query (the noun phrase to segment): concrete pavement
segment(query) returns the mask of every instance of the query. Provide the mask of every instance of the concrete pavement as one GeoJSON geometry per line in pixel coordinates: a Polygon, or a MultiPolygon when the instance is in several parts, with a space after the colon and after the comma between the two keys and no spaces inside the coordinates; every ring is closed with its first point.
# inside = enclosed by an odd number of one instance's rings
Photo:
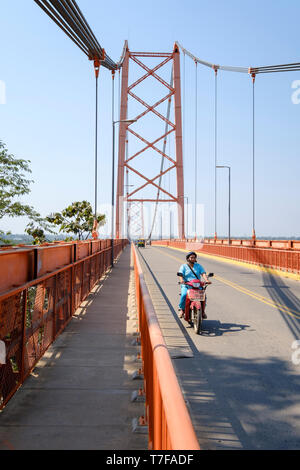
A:
{"type": "Polygon", "coordinates": [[[13,397],[0,415],[0,450],[78,450],[147,450],[147,433],[133,432],[132,423],[135,418],[144,414],[144,403],[131,401],[132,393],[141,386],[141,381],[133,380],[133,375],[140,365],[137,355],[140,348],[135,344],[137,320],[136,316],[133,271],[130,261],[130,247],[126,247],[112,271],[99,282],[78,310],[65,330],[51,346],[24,384],[13,397]]]}

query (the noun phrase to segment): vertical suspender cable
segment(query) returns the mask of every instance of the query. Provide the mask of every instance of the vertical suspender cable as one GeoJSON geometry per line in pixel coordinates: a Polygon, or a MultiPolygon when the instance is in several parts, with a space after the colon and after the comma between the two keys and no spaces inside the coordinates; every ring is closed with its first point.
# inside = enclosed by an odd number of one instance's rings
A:
{"type": "Polygon", "coordinates": [[[197,232],[196,222],[197,208],[197,122],[198,118],[197,114],[198,102],[198,97],[197,76],[197,63],[195,60],[195,165],[195,170],[194,168],[195,174],[195,181],[194,185],[195,185],[194,189],[195,193],[194,198],[195,199],[194,206],[194,234],[196,240],[197,232]]]}
{"type": "MultiPolygon", "coordinates": [[[[120,74],[121,68],[119,68],[119,72],[118,87],[118,108],[120,111],[121,107],[121,81],[120,74]]],[[[120,113],[118,119],[120,120],[120,113]]]]}
{"type": "MultiPolygon", "coordinates": [[[[126,168],[126,211],[127,216],[126,221],[127,233],[126,237],[130,240],[130,234],[129,230],[130,226],[130,209],[131,205],[128,201],[129,187],[129,171],[127,167],[126,168]]],[[[126,146],[126,161],[128,158],[128,141],[127,139],[126,146]]]]}
{"type": "MultiPolygon", "coordinates": [[[[129,189],[130,186],[129,181],[129,170],[127,166],[126,167],[126,198],[127,220],[127,238],[131,239],[131,222],[132,202],[128,203],[129,189]]],[[[126,163],[128,161],[129,153],[129,146],[128,131],[128,127],[126,127],[125,151],[125,159],[126,163]]],[[[119,72],[119,108],[121,111],[121,88],[120,69],[119,72]]],[[[126,119],[128,119],[128,107],[127,105],[127,110],[126,119]]]]}
{"type": "Polygon", "coordinates": [[[214,144],[215,148],[215,170],[214,168],[215,174],[215,238],[217,238],[217,78],[218,68],[214,66],[215,74],[215,140],[214,144]]]}
{"type": "Polygon", "coordinates": [[[112,166],[112,217],[111,232],[112,240],[114,237],[114,187],[114,181],[115,177],[114,172],[114,168],[115,164],[114,159],[115,141],[114,120],[114,72],[113,70],[112,75],[112,147],[113,151],[112,166]]]}
{"type": "MultiPolygon", "coordinates": [[[[170,216],[170,239],[172,238],[171,235],[172,231],[171,230],[172,222],[172,218],[171,203],[169,202],[168,204],[170,216]]],[[[169,170],[168,179],[168,192],[171,193],[171,181],[170,172],[169,170]]],[[[168,144],[168,154],[171,155],[171,146],[170,142],[171,140],[169,137],[168,144]]]]}
{"type": "Polygon", "coordinates": [[[114,264],[114,191],[115,169],[115,134],[114,111],[114,79],[115,73],[116,72],[112,71],[112,184],[111,205],[112,205],[111,210],[111,237],[112,241],[111,252],[111,265],[113,268],[114,264]]]}
{"type": "Polygon", "coordinates": [[[96,60],[95,59],[94,63],[96,82],[96,86],[95,107],[95,159],[95,199],[94,216],[95,222],[97,219],[97,190],[98,192],[97,183],[98,161],[98,81],[100,66],[100,61],[96,60]]]}
{"type": "MultiPolygon", "coordinates": [[[[185,100],[186,92],[186,59],[186,55],[184,51],[183,56],[183,169],[184,167],[185,158],[186,140],[186,98],[185,100]]],[[[189,238],[188,237],[187,229],[185,227],[185,239],[189,238]]],[[[171,234],[171,211],[170,213],[170,234],[171,234]]],[[[170,181],[170,174],[169,176],[169,183],[170,181]]],[[[187,211],[185,212],[188,212],[188,206],[187,207],[187,211]]],[[[169,188],[169,194],[170,192],[170,186],[169,188]]],[[[184,173],[183,173],[183,179],[184,177],[184,173]]],[[[187,214],[187,219],[188,217],[188,213],[187,214]]],[[[170,239],[171,239],[171,235],[170,235],[170,239]]],[[[170,138],[169,141],[170,143],[170,138]]],[[[169,154],[170,156],[170,151],[169,154]]],[[[169,205],[170,207],[170,202],[169,205]]]]}
{"type": "MultiPolygon", "coordinates": [[[[130,188],[129,179],[129,170],[127,166],[126,167],[126,175],[125,179],[126,189],[126,201],[127,217],[126,221],[127,225],[127,231],[128,233],[129,221],[128,217],[130,217],[131,206],[131,202],[130,204],[130,208],[129,209],[128,204],[129,186],[130,188]]],[[[125,147],[125,162],[127,163],[129,155],[129,147],[128,130],[128,126],[126,126],[125,147]]],[[[121,86],[120,73],[119,75],[119,107],[121,113],[121,86]]],[[[127,105],[126,115],[126,119],[128,119],[128,107],[127,105]]],[[[128,235],[127,233],[127,237],[128,239],[128,235]]]]}
{"type": "Polygon", "coordinates": [[[252,202],[253,208],[252,233],[252,237],[254,240],[256,236],[255,233],[255,74],[252,74],[252,161],[253,183],[252,181],[253,186],[252,190],[253,192],[252,196],[253,198],[252,202]]]}
{"type": "Polygon", "coordinates": [[[96,100],[95,123],[95,219],[97,219],[97,167],[98,147],[98,77],[96,77],[96,100]]]}
{"type": "MultiPolygon", "coordinates": [[[[129,171],[127,166],[126,168],[126,199],[127,219],[127,238],[129,238],[130,217],[131,209],[131,203],[128,202],[129,191],[129,187],[134,185],[130,185],[129,182],[129,171]]],[[[129,152],[128,145],[129,145],[127,132],[128,132],[126,128],[126,134],[125,149],[125,153],[126,163],[128,160],[129,152]]]]}
{"type": "Polygon", "coordinates": [[[185,97],[186,87],[186,68],[185,53],[184,51],[183,58],[183,165],[184,167],[185,148],[185,142],[186,138],[185,137],[185,131],[186,127],[185,123],[186,109],[185,97]]]}

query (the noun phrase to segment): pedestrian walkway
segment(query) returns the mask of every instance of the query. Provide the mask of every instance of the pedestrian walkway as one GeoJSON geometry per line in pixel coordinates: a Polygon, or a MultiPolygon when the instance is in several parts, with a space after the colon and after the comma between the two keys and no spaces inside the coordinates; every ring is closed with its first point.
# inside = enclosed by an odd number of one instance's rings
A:
{"type": "Polygon", "coordinates": [[[134,372],[141,366],[137,356],[139,349],[136,342],[137,319],[136,314],[133,269],[131,265],[130,247],[127,247],[121,255],[113,270],[101,280],[76,312],[72,320],[63,332],[51,346],[23,385],[0,414],[0,450],[21,450],[25,449],[42,450],[54,449],[73,450],[142,450],[147,449],[147,433],[134,432],[132,424],[135,418],[144,414],[144,403],[132,400],[132,395],[143,384],[135,378],[134,372]]]}

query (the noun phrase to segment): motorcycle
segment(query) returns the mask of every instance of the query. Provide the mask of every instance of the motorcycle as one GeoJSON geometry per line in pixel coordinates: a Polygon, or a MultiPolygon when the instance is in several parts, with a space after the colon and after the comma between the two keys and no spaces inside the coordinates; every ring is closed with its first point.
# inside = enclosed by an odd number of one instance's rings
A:
{"type": "MultiPolygon", "coordinates": [[[[191,324],[194,328],[196,334],[200,334],[202,326],[202,322],[205,311],[206,305],[206,289],[209,283],[202,281],[198,279],[193,279],[184,283],[192,288],[187,290],[187,293],[185,305],[185,320],[191,324]]],[[[207,277],[213,277],[215,273],[209,273],[207,277]]],[[[183,277],[181,273],[178,273],[178,276],[183,277]]]]}

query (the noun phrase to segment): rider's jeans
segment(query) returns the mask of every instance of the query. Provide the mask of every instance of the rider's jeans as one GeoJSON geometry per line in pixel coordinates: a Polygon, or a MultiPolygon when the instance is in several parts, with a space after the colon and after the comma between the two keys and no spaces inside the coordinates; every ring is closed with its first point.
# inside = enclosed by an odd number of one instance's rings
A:
{"type": "Polygon", "coordinates": [[[187,291],[189,288],[189,287],[183,284],[182,286],[181,284],[181,296],[179,306],[180,309],[185,310],[185,303],[186,299],[187,291]]]}

